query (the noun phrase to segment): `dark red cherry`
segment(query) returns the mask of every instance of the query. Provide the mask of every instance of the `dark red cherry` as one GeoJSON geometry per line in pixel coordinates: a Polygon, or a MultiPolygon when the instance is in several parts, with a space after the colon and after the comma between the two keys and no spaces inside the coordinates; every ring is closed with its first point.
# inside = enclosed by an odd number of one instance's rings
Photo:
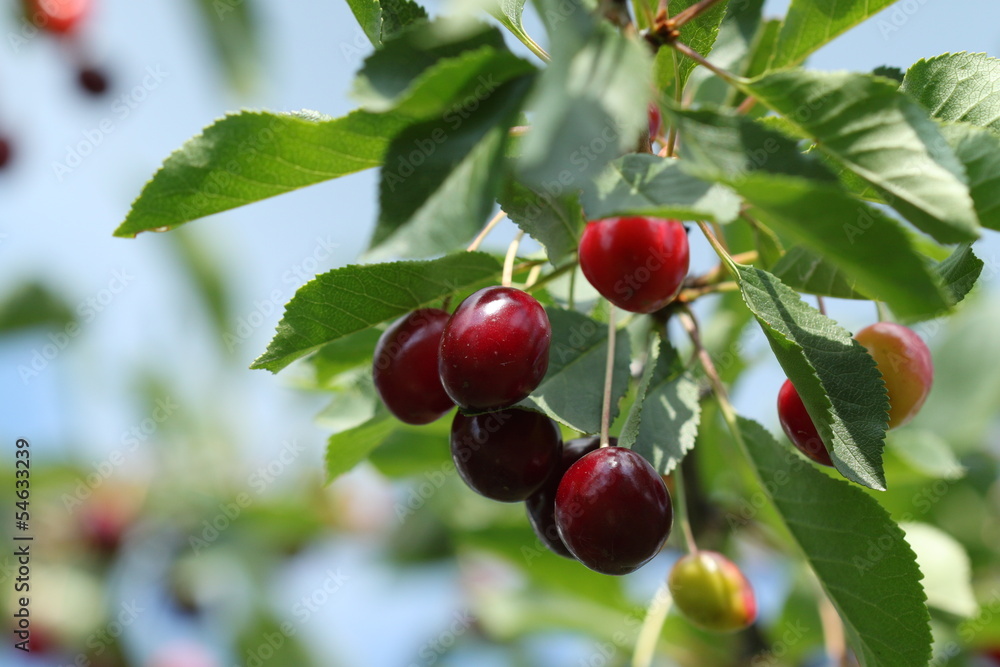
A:
{"type": "Polygon", "coordinates": [[[581,270],[595,289],[617,307],[631,312],[650,313],[660,309],[675,298],[689,270],[689,248],[686,230],[678,221],[643,217],[622,217],[589,222],[584,230],[579,249],[579,258],[581,270]]]}
{"type": "Polygon", "coordinates": [[[649,133],[651,141],[654,141],[659,134],[662,127],[662,115],[660,109],[656,104],[650,103],[648,107],[648,119],[649,133]]]}
{"type": "Polygon", "coordinates": [[[78,73],[78,82],[81,88],[86,92],[92,95],[97,96],[103,95],[109,89],[109,84],[106,73],[97,67],[87,66],[80,69],[78,73]]]}
{"type": "Polygon", "coordinates": [[[469,488],[486,497],[503,502],[513,502],[523,500],[537,490],[547,479],[558,462],[561,437],[559,429],[553,421],[544,415],[527,410],[511,409],[505,411],[468,416],[457,412],[451,428],[451,453],[458,472],[469,488]]]}
{"type": "MultiPolygon", "coordinates": [[[[600,440],[598,435],[570,440],[562,445],[560,461],[541,488],[530,496],[525,502],[529,520],[538,538],[554,553],[569,558],[574,558],[559,536],[555,516],[555,501],[558,488],[563,476],[570,467],[583,456],[599,447],[600,440]]],[[[617,445],[617,439],[612,437],[609,442],[612,446],[617,445]]]]}
{"type": "Polygon", "coordinates": [[[74,31],[80,24],[91,9],[92,0],[26,0],[25,5],[28,19],[41,29],[58,34],[66,34],[74,31]]]}
{"type": "Polygon", "coordinates": [[[0,169],[3,169],[8,166],[11,160],[13,151],[9,140],[4,137],[0,137],[0,169]]]}
{"type": "Polygon", "coordinates": [[[455,403],[468,411],[486,411],[510,406],[525,398],[539,385],[548,367],[551,327],[544,309],[535,299],[525,292],[509,287],[489,287],[473,293],[460,304],[446,325],[441,342],[439,370],[442,384],[455,403]]]}
{"type": "Polygon", "coordinates": [[[571,553],[588,568],[605,574],[622,575],[634,571],[649,561],[660,551],[670,532],[672,521],[672,503],[663,481],[654,468],[640,455],[628,449],[617,447],[604,447],[586,454],[568,469],[558,487],[555,505],[555,516],[560,536],[571,553]]]}
{"type": "Polygon", "coordinates": [[[438,370],[438,355],[442,334],[449,316],[445,311],[437,309],[419,309],[394,322],[381,336],[376,346],[373,361],[373,379],[376,390],[389,411],[399,419],[410,424],[425,424],[436,420],[449,411],[454,405],[442,386],[438,370]]]}
{"type": "Polygon", "coordinates": [[[812,460],[826,466],[834,465],[812,419],[808,413],[796,389],[790,380],[786,380],[779,391],[778,400],[778,413],[781,426],[791,442],[801,451],[812,460]]]}

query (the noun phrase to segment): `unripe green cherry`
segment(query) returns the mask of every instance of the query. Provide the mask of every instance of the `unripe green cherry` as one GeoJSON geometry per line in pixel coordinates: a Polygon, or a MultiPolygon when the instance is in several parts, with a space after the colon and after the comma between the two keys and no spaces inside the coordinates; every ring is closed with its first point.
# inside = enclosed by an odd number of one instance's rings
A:
{"type": "Polygon", "coordinates": [[[912,330],[902,325],[889,322],[878,322],[856,332],[855,339],[864,346],[875,361],[885,383],[890,406],[888,427],[892,429],[908,423],[919,411],[929,394],[933,378],[933,366],[930,352],[923,340],[912,330]]]}
{"type": "Polygon", "coordinates": [[[717,632],[732,632],[743,629],[753,623],[757,614],[756,600],[751,586],[737,565],[721,554],[710,551],[699,551],[683,557],[675,564],[669,576],[668,584],[675,603],[680,612],[693,624],[705,630],[717,632]]]}

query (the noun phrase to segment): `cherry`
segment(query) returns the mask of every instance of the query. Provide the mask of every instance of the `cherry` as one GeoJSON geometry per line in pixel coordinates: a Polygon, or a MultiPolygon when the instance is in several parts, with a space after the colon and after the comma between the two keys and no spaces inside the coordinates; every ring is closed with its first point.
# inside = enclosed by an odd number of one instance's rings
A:
{"type": "Polygon", "coordinates": [[[92,95],[97,96],[103,95],[109,89],[109,83],[106,73],[101,69],[91,66],[83,66],[78,73],[78,82],[81,88],[86,92],[92,95]]]}
{"type": "Polygon", "coordinates": [[[556,494],[555,515],[560,537],[568,549],[582,564],[595,571],[612,575],[622,575],[634,571],[652,559],[661,549],[669,534],[672,521],[672,504],[664,483],[653,467],[640,455],[628,449],[609,445],[586,454],[570,467],[561,480],[556,494]]]}
{"type": "Polygon", "coordinates": [[[907,424],[919,411],[929,394],[933,378],[933,366],[930,352],[923,340],[912,330],[902,325],[888,322],[878,322],[855,333],[855,339],[864,346],[876,362],[885,383],[890,405],[888,425],[890,429],[907,424]]]}
{"type": "Polygon", "coordinates": [[[514,409],[506,411],[467,416],[457,412],[452,425],[450,442],[452,457],[461,477],[471,489],[486,497],[503,502],[513,502],[526,499],[545,482],[558,462],[561,434],[555,423],[545,415],[527,410],[514,409]]]}
{"type": "Polygon", "coordinates": [[[801,451],[812,460],[825,466],[833,466],[832,460],[820,436],[797,391],[791,381],[786,379],[779,392],[777,401],[779,419],[782,427],[789,440],[801,451]]]}
{"type": "Polygon", "coordinates": [[[650,103],[648,107],[648,118],[649,134],[651,141],[655,141],[659,134],[662,127],[662,115],[660,109],[656,104],[650,103]]]}
{"type": "Polygon", "coordinates": [[[643,217],[621,217],[589,222],[584,230],[579,249],[579,258],[581,270],[595,289],[617,307],[631,312],[650,313],[663,307],[678,294],[689,267],[689,248],[686,230],[678,221],[643,217]]]}
{"type": "Polygon", "coordinates": [[[676,606],[689,621],[702,629],[718,632],[733,632],[747,627],[756,619],[757,605],[753,589],[737,565],[721,554],[710,551],[700,551],[682,557],[673,567],[669,576],[668,584],[676,606]]]}
{"type": "Polygon", "coordinates": [[[539,385],[548,367],[551,327],[544,309],[534,298],[522,291],[508,287],[488,287],[473,293],[460,304],[447,323],[441,340],[439,370],[442,384],[455,403],[468,411],[485,411],[503,408],[514,404],[525,398],[539,385]]]}
{"type": "Polygon", "coordinates": [[[66,34],[74,31],[89,12],[92,4],[91,0],[26,0],[26,7],[29,18],[39,28],[58,34],[66,34]]]}
{"type": "Polygon", "coordinates": [[[4,137],[0,136],[0,170],[1,170],[8,166],[11,160],[13,151],[9,140],[4,137]]]}
{"type": "MultiPolygon", "coordinates": [[[[554,553],[569,558],[574,558],[559,536],[555,515],[555,501],[558,488],[563,476],[572,465],[583,456],[599,447],[600,440],[598,436],[592,436],[567,441],[562,446],[561,457],[555,468],[541,488],[531,495],[525,502],[529,520],[538,538],[554,553]]],[[[610,445],[617,445],[617,438],[610,438],[610,445]]]]}
{"type": "Polygon", "coordinates": [[[454,405],[442,385],[438,370],[438,355],[442,334],[449,317],[448,313],[439,309],[419,309],[395,321],[380,337],[376,345],[373,360],[373,381],[380,398],[392,414],[402,421],[411,424],[425,424],[435,421],[449,411],[454,405]]]}

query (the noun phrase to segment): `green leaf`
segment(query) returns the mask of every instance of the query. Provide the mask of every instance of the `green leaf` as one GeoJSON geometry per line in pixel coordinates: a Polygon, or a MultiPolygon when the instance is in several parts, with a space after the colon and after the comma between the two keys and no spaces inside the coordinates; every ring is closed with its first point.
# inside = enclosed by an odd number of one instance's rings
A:
{"type": "Polygon", "coordinates": [[[803,62],[807,56],[846,31],[877,13],[896,0],[792,0],[782,28],[772,68],[781,68],[797,65],[803,62]]]}
{"type": "Polygon", "coordinates": [[[379,219],[370,245],[369,258],[382,258],[394,256],[426,256],[449,251],[469,241],[487,221],[503,179],[502,168],[509,127],[513,124],[531,82],[529,76],[502,85],[474,107],[464,107],[455,114],[407,128],[391,143],[381,175],[379,219]]]}
{"type": "Polygon", "coordinates": [[[855,281],[821,255],[800,246],[795,246],[788,251],[772,269],[772,273],[786,285],[797,291],[817,295],[848,299],[857,299],[866,300],[870,298],[857,291],[855,281]]]}
{"type": "Polygon", "coordinates": [[[914,551],[920,570],[924,576],[923,586],[929,606],[954,615],[970,618],[978,613],[979,607],[972,586],[972,568],[968,553],[960,543],[939,528],[927,523],[910,522],[899,524],[905,533],[906,540],[914,551]]]}
{"type": "Polygon", "coordinates": [[[630,154],[612,163],[595,181],[594,187],[584,190],[583,204],[589,218],[597,219],[621,215],[647,215],[688,220],[710,220],[724,223],[733,221],[738,216],[741,202],[738,197],[725,187],[703,181],[684,171],[677,160],[666,159],[647,154],[630,154]]]}
{"type": "Polygon", "coordinates": [[[431,424],[417,427],[404,424],[397,424],[397,428],[370,454],[369,461],[384,475],[394,478],[400,478],[426,474],[429,481],[438,485],[443,484],[441,475],[454,473],[454,466],[450,449],[450,430],[452,419],[448,415],[431,424]]]}
{"type": "Polygon", "coordinates": [[[531,129],[522,140],[520,166],[522,180],[530,186],[543,189],[553,196],[585,187],[591,178],[602,171],[607,163],[636,148],[641,131],[649,125],[645,100],[650,99],[651,57],[639,42],[622,36],[609,25],[600,24],[582,44],[577,43],[579,36],[565,26],[555,31],[553,39],[553,60],[540,77],[529,103],[533,116],[531,129]]]}
{"type": "Polygon", "coordinates": [[[872,72],[873,75],[890,79],[900,84],[903,82],[905,74],[900,68],[889,66],[880,66],[875,68],[872,72]]]}
{"type": "Polygon", "coordinates": [[[368,111],[381,112],[392,110],[418,120],[434,120],[446,115],[460,122],[464,117],[458,111],[488,97],[503,83],[536,72],[534,66],[508,51],[497,28],[478,24],[473,31],[466,27],[458,29],[446,20],[426,24],[421,30],[412,30],[391,41],[367,59],[355,82],[354,94],[368,111]]]}
{"type": "Polygon", "coordinates": [[[735,264],[738,271],[740,287],[746,303],[760,324],[778,361],[788,378],[792,381],[828,450],[837,469],[848,479],[877,490],[885,490],[885,479],[882,467],[882,450],[887,426],[889,405],[883,381],[874,361],[849,332],[805,303],[797,294],[766,271],[735,264]]]}
{"type": "Polygon", "coordinates": [[[949,257],[937,264],[936,269],[941,276],[945,288],[950,291],[954,304],[962,301],[973,288],[984,267],[984,262],[974,255],[970,244],[961,244],[949,257]]]}
{"type": "Polygon", "coordinates": [[[331,342],[420,308],[430,306],[445,297],[480,285],[499,274],[501,267],[492,256],[482,253],[458,253],[431,261],[414,261],[343,267],[320,275],[299,289],[286,307],[284,315],[266,352],[254,362],[252,368],[263,368],[277,372],[295,360],[331,342]]]}
{"type": "Polygon", "coordinates": [[[557,197],[552,197],[532,189],[513,178],[509,178],[497,200],[509,218],[520,228],[545,247],[549,261],[555,264],[576,252],[585,222],[579,199],[576,195],[565,194],[557,197]]]}
{"type": "Polygon", "coordinates": [[[333,435],[329,438],[325,457],[327,482],[331,482],[341,475],[349,471],[359,463],[366,459],[369,453],[384,441],[399,424],[387,412],[378,414],[369,420],[354,428],[333,435]]]}
{"type": "Polygon", "coordinates": [[[945,54],[929,59],[922,59],[909,68],[903,81],[902,89],[929,111],[933,117],[949,121],[961,121],[1000,132],[1000,87],[996,84],[1000,77],[1000,61],[985,54],[961,52],[953,54],[945,54]]]}
{"type": "MultiPolygon", "coordinates": [[[[679,40],[703,56],[709,56],[719,35],[720,26],[726,13],[727,3],[718,3],[681,27],[679,40]]],[[[679,55],[674,49],[663,48],[658,51],[654,68],[657,88],[666,92],[672,97],[676,97],[675,89],[678,82],[682,91],[696,65],[694,60],[679,55]]],[[[677,15],[700,0],[673,0],[669,7],[671,15],[677,15]]]]}
{"type": "Polygon", "coordinates": [[[309,360],[315,371],[315,378],[317,386],[325,386],[336,377],[348,371],[363,366],[372,364],[373,351],[382,332],[375,328],[367,328],[360,331],[340,338],[321,347],[309,360]]]}
{"type": "Polygon", "coordinates": [[[404,29],[417,22],[427,19],[427,12],[418,4],[410,0],[346,0],[363,30],[375,48],[381,47],[384,41],[389,40],[404,29]]]}
{"type": "Polygon", "coordinates": [[[741,418],[740,426],[764,494],[771,499],[785,526],[803,553],[841,617],[852,646],[864,667],[910,667],[927,664],[931,655],[931,637],[928,614],[915,555],[904,538],[904,534],[875,500],[861,490],[827,476],[777,443],[765,429],[755,422],[741,418]]]}
{"type": "Polygon", "coordinates": [[[376,115],[359,111],[342,118],[334,119],[310,112],[280,114],[268,112],[242,112],[217,121],[170,156],[143,189],[124,221],[114,233],[120,237],[131,237],[143,231],[165,231],[195,219],[248,204],[294,190],[380,165],[391,137],[406,124],[402,119],[392,114],[376,115]]]}
{"type": "Polygon", "coordinates": [[[899,316],[910,319],[937,315],[950,307],[950,301],[933,270],[916,250],[909,236],[899,224],[887,215],[852,198],[840,188],[832,174],[813,156],[800,154],[794,141],[757,123],[744,118],[703,112],[674,112],[682,131],[682,166],[701,178],[722,181],[754,206],[749,213],[775,230],[806,246],[837,266],[856,283],[858,291],[887,302],[899,316]]]}
{"type": "Polygon", "coordinates": [[[987,228],[1000,231],[1000,190],[997,186],[1000,181],[1000,136],[988,130],[962,124],[946,124],[941,127],[941,131],[950,146],[964,166],[969,182],[971,194],[980,224],[987,228]]]}
{"type": "MultiPolygon", "coordinates": [[[[530,396],[518,405],[540,411],[563,424],[583,433],[598,433],[600,426],[606,360],[608,349],[608,326],[576,312],[555,308],[546,308],[552,329],[548,371],[541,383],[530,396]]],[[[625,394],[629,383],[630,345],[628,337],[623,331],[615,340],[615,362],[612,386],[612,420],[618,414],[618,400],[625,394]]]]}
{"type": "Polygon", "coordinates": [[[623,426],[618,445],[631,448],[651,463],[660,475],[669,474],[695,445],[701,413],[699,383],[688,373],[677,373],[674,363],[677,354],[657,336],[650,350],[645,371],[636,392],[636,400],[623,426]]]}
{"type": "Polygon", "coordinates": [[[919,228],[943,243],[970,241],[978,237],[978,224],[963,167],[925,111],[897,89],[891,81],[865,74],[798,71],[777,72],[743,84],[745,90],[769,108],[781,114],[810,136],[822,151],[874,186],[892,206],[919,228]]]}

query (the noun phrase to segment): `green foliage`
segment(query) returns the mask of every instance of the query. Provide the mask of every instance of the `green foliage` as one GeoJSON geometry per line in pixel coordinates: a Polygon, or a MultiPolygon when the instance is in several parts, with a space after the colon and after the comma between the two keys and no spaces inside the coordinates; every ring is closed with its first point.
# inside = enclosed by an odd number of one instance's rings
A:
{"type": "Polygon", "coordinates": [[[635,390],[636,398],[619,435],[619,446],[628,447],[643,455],[661,475],[669,474],[694,446],[701,414],[700,385],[690,375],[676,369],[676,353],[656,337],[651,347],[644,374],[635,390]]]}
{"type": "Polygon", "coordinates": [[[831,320],[803,302],[797,294],[766,271],[737,265],[740,285],[745,301],[759,322],[780,365],[795,386],[831,456],[836,468],[847,478],[874,489],[884,490],[886,482],[882,466],[882,452],[889,406],[882,379],[873,359],[851,335],[831,320]]]}
{"type": "Polygon", "coordinates": [[[981,54],[962,53],[945,54],[929,59],[922,59],[909,68],[902,83],[902,90],[915,99],[936,118],[951,121],[960,121],[1000,132],[1000,93],[994,85],[1000,73],[1000,60],[981,54]]]}
{"type": "Polygon", "coordinates": [[[217,121],[170,156],[142,191],[125,220],[115,231],[116,236],[129,237],[145,231],[165,231],[190,221],[379,165],[389,145],[389,137],[404,126],[401,119],[390,114],[376,115],[359,110],[337,120],[312,112],[282,113],[242,111],[217,121]]]}
{"type": "Polygon", "coordinates": [[[509,179],[498,197],[498,201],[508,217],[529,235],[545,247],[547,256],[552,263],[557,264],[576,252],[584,224],[583,210],[576,195],[547,196],[513,179],[509,179]]]}
{"type": "Polygon", "coordinates": [[[814,571],[830,600],[839,611],[852,645],[863,665],[886,667],[909,667],[926,664],[932,651],[929,618],[915,556],[899,527],[876,501],[858,489],[824,475],[779,445],[770,434],[757,423],[743,418],[740,426],[762,490],[779,512],[782,522],[814,571]]]}
{"type": "MultiPolygon", "coordinates": [[[[600,429],[600,421],[603,396],[603,378],[608,349],[608,326],[576,312],[548,307],[547,312],[552,328],[552,338],[548,370],[540,385],[521,405],[544,413],[571,428],[584,433],[597,433],[600,429]]],[[[629,338],[623,335],[615,339],[615,365],[612,388],[612,405],[617,406],[617,402],[625,393],[629,383],[629,363],[631,356],[629,338]]],[[[612,419],[617,413],[616,406],[612,413],[612,419]]]]}
{"type": "Polygon", "coordinates": [[[776,52],[771,65],[772,68],[781,68],[801,64],[806,57],[834,38],[892,4],[896,0],[793,0],[791,4],[780,33],[776,52]]]}

